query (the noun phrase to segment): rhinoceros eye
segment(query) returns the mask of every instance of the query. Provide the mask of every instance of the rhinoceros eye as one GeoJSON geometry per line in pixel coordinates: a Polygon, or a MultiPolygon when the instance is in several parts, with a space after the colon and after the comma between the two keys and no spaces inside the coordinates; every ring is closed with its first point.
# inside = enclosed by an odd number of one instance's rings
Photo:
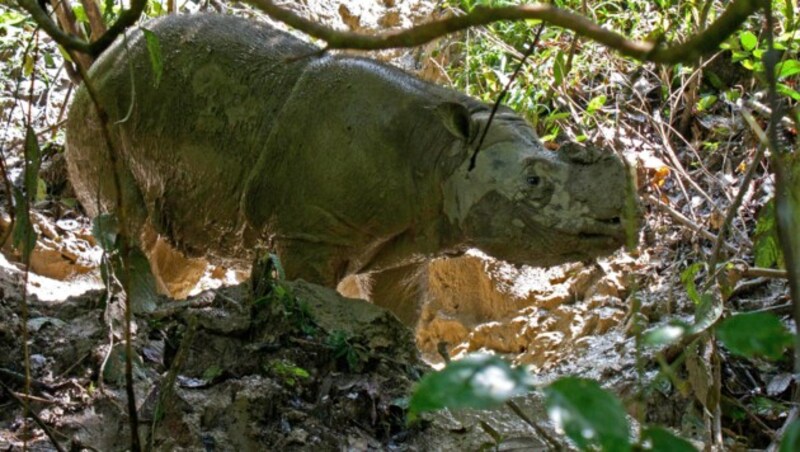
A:
{"type": "Polygon", "coordinates": [[[541,178],[538,176],[527,176],[526,179],[526,183],[530,186],[538,186],[541,182],[541,178]]]}

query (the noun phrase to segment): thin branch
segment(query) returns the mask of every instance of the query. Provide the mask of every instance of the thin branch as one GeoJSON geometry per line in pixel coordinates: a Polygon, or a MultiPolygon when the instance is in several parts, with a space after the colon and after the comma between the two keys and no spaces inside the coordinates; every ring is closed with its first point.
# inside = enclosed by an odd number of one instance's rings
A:
{"type": "MultiPolygon", "coordinates": [[[[67,452],[56,439],[51,428],[32,410],[28,410],[27,414],[31,416],[39,427],[43,430],[50,440],[55,449],[60,452],[67,452]]],[[[0,385],[10,397],[21,406],[27,406],[27,401],[23,400],[6,385],[0,380],[0,385]]]]}
{"type": "Polygon", "coordinates": [[[64,48],[86,54],[95,57],[99,55],[112,44],[117,37],[138,20],[147,4],[147,0],[131,0],[130,9],[123,10],[116,22],[95,41],[90,43],[63,31],[52,21],[45,11],[41,9],[35,0],[17,0],[18,4],[31,15],[34,21],[51,37],[64,48]]]}
{"type": "Polygon", "coordinates": [[[87,73],[81,66],[76,65],[84,86],[94,107],[98,119],[101,125],[100,130],[108,155],[115,196],[115,203],[116,211],[119,216],[119,249],[122,265],[122,285],[125,296],[124,322],[125,326],[124,336],[125,352],[125,385],[131,434],[131,452],[138,452],[142,451],[138,429],[138,416],[133,385],[133,373],[132,366],[133,352],[131,327],[132,321],[132,305],[130,285],[130,271],[129,260],[130,252],[129,235],[127,230],[126,219],[121,215],[125,212],[123,202],[122,191],[119,173],[120,164],[118,160],[118,153],[111,136],[111,127],[108,115],[101,103],[99,95],[95,87],[91,82],[87,73]]]}
{"type": "Polygon", "coordinates": [[[493,119],[503,99],[508,92],[512,84],[520,72],[526,61],[538,44],[544,25],[541,23],[532,42],[527,49],[514,72],[509,79],[503,90],[498,96],[493,106],[485,127],[481,135],[477,145],[470,159],[468,171],[472,171],[475,167],[476,163],[477,155],[481,148],[493,119]]]}
{"type": "MultiPolygon", "coordinates": [[[[367,50],[419,46],[441,36],[468,28],[505,20],[538,19],[553,25],[568,29],[617,51],[623,55],[644,61],[668,64],[693,62],[703,55],[717,50],[719,45],[730,35],[752,14],[763,7],[765,0],[733,0],[715,22],[700,33],[681,43],[666,45],[656,42],[630,40],[620,34],[602,27],[578,14],[546,4],[533,4],[493,8],[478,6],[465,15],[436,20],[407,29],[371,35],[347,31],[334,30],[278,6],[271,0],[246,0],[274,19],[285,23],[327,43],[329,48],[345,48],[367,50]]],[[[34,0],[18,0],[29,2],[34,0]]]]}
{"type": "MultiPolygon", "coordinates": [[[[735,199],[729,207],[722,225],[719,229],[717,240],[715,242],[709,262],[709,267],[710,275],[714,275],[716,266],[719,261],[722,246],[725,242],[725,236],[733,221],[741,205],[745,195],[760,163],[764,153],[764,145],[759,145],[755,155],[742,180],[735,199]]],[[[709,279],[706,284],[706,288],[710,287],[714,279],[709,279]]]]}
{"type": "MultiPolygon", "coordinates": [[[[645,195],[644,197],[650,204],[667,213],[677,221],[700,235],[704,238],[713,242],[718,240],[717,236],[691,220],[679,212],[673,209],[669,206],[658,199],[651,195],[645,195]]],[[[723,243],[723,246],[730,252],[735,253],[739,251],[738,249],[727,243],[723,243]]]]}

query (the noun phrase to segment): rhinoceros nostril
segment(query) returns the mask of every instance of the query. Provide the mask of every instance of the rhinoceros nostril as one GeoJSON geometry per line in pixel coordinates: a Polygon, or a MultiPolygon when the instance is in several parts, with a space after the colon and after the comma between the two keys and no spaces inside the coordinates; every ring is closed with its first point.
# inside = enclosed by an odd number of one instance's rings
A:
{"type": "Polygon", "coordinates": [[[606,219],[599,220],[603,223],[611,225],[617,225],[621,224],[621,219],[618,215],[614,217],[606,219]]]}

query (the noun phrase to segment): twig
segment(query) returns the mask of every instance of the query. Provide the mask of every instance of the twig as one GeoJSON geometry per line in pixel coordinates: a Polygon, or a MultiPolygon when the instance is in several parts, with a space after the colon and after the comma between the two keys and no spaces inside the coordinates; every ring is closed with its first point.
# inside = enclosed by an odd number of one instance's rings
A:
{"type": "Polygon", "coordinates": [[[723,400],[724,400],[736,406],[742,410],[752,422],[756,423],[769,438],[774,441],[779,439],[775,431],[764,423],[759,417],[752,413],[750,409],[737,399],[729,396],[723,396],[723,400]]]}
{"type": "Polygon", "coordinates": [[[541,24],[538,29],[533,41],[529,46],[514,72],[507,82],[503,90],[498,96],[493,106],[485,127],[484,128],[477,145],[470,158],[470,162],[468,167],[468,171],[472,171],[475,167],[478,152],[479,152],[490,127],[493,119],[503,99],[508,92],[512,84],[524,65],[527,59],[532,53],[537,46],[544,24],[541,24]]]}
{"type": "MultiPolygon", "coordinates": [[[[764,145],[759,145],[757,149],[756,153],[742,180],[735,199],[729,207],[721,227],[720,227],[718,236],[713,248],[709,263],[710,274],[713,274],[719,259],[722,246],[725,240],[726,233],[738,211],[743,199],[759,165],[764,153],[764,145]]],[[[706,284],[706,290],[709,288],[713,280],[711,278],[706,284]]]]}
{"type": "MultiPolygon", "coordinates": [[[[0,379],[5,379],[13,381],[19,384],[24,384],[25,380],[25,375],[5,368],[0,368],[0,379]]],[[[47,384],[37,380],[31,379],[31,387],[39,391],[46,391],[51,392],[53,391],[53,387],[47,384]]]]}
{"type": "Polygon", "coordinates": [[[188,351],[191,347],[192,342],[197,329],[197,318],[193,316],[189,318],[189,323],[187,329],[163,384],[160,389],[158,400],[154,411],[148,440],[146,444],[146,450],[149,451],[153,450],[153,444],[158,423],[164,413],[162,411],[167,404],[173,393],[176,379],[179,371],[182,367],[188,355],[188,351]]]}
{"type": "MultiPolygon", "coordinates": [[[[53,432],[50,428],[34,411],[27,409],[27,415],[31,416],[39,427],[44,431],[57,451],[62,452],[66,452],[56,439],[53,432]]],[[[20,406],[25,407],[27,406],[27,402],[21,399],[6,385],[0,380],[0,385],[11,398],[15,400],[20,406]]]]}
{"type": "MultiPolygon", "coordinates": [[[[111,170],[111,176],[115,193],[114,205],[117,213],[120,217],[118,223],[119,231],[118,244],[122,267],[121,281],[125,299],[125,324],[124,333],[125,355],[125,385],[131,434],[131,451],[136,452],[141,452],[141,445],[138,430],[138,416],[133,385],[133,378],[132,359],[133,352],[131,326],[132,320],[132,305],[130,285],[130,267],[128,263],[130,252],[129,235],[127,229],[126,219],[120,216],[125,212],[122,195],[122,186],[120,180],[117,150],[111,138],[109,117],[99,100],[99,95],[85,70],[78,65],[79,73],[87,93],[92,103],[101,126],[100,130],[106,148],[111,170]]],[[[106,34],[111,33],[112,27],[106,34]]],[[[68,50],[70,54],[75,53],[68,50]]]]}
{"type": "Polygon", "coordinates": [[[788,275],[786,270],[777,269],[773,269],[758,267],[747,267],[741,272],[742,276],[755,278],[756,277],[761,277],[775,279],[788,279],[788,275]]]}
{"type": "MultiPolygon", "coordinates": [[[[752,14],[764,6],[761,0],[733,0],[715,22],[702,32],[679,44],[663,45],[659,42],[630,40],[619,34],[602,27],[582,16],[547,4],[533,4],[493,8],[477,6],[465,15],[436,20],[407,29],[370,35],[347,31],[334,30],[278,6],[271,0],[246,0],[271,17],[326,42],[330,48],[345,48],[365,50],[374,50],[399,47],[414,47],[450,33],[503,20],[539,19],[550,24],[571,30],[615,50],[624,55],[640,60],[666,64],[694,61],[702,55],[716,51],[719,45],[730,35],[752,14]]],[[[34,0],[19,0],[29,2],[34,0]]]]}
{"type": "MultiPolygon", "coordinates": [[[[800,407],[794,405],[789,411],[784,423],[781,427],[776,433],[778,438],[782,438],[784,434],[788,428],[792,423],[798,419],[800,413],[800,407]]],[[[769,447],[765,450],[768,452],[773,452],[779,450],[779,445],[780,441],[776,440],[773,440],[769,447]]]]}
{"type": "MultiPolygon", "coordinates": [[[[643,196],[650,204],[667,213],[677,221],[683,225],[688,227],[709,241],[716,242],[718,237],[701,226],[697,224],[679,212],[673,209],[650,194],[643,196]]],[[[730,252],[735,253],[739,251],[738,249],[727,243],[724,243],[723,246],[730,252]]]]}
{"type": "MultiPolygon", "coordinates": [[[[29,13],[35,22],[56,42],[66,49],[96,57],[112,44],[117,37],[138,20],[147,3],[147,0],[131,0],[130,8],[122,11],[115,23],[95,41],[91,43],[62,31],[39,6],[35,0],[17,0],[18,4],[29,13]]],[[[75,55],[72,55],[74,61],[75,55]]]]}
{"type": "Polygon", "coordinates": [[[555,439],[534,421],[512,400],[507,400],[506,404],[514,413],[530,426],[541,436],[556,450],[564,450],[565,446],[555,439]]]}

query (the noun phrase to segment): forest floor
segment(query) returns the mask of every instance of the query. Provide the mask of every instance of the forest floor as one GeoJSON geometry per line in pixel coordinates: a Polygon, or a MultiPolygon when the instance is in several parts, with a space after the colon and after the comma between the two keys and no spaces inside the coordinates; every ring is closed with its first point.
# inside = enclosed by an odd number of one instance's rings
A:
{"type": "MultiPolygon", "coordinates": [[[[382,309],[301,283],[287,283],[288,294],[274,294],[270,306],[251,306],[250,286],[219,278],[213,267],[185,302],[160,298],[156,307],[133,318],[135,391],[142,436],[159,450],[311,450],[474,450],[491,445],[503,450],[547,449],[558,436],[536,393],[516,400],[541,431],[507,407],[490,411],[444,411],[425,416],[420,424],[405,423],[406,398],[417,380],[443,360],[438,343],[448,342],[448,354],[456,359],[477,351],[501,354],[517,364],[528,365],[542,385],[566,374],[593,378],[620,396],[634,420],[668,426],[701,445],[705,440],[710,416],[705,410],[715,377],[706,357],[718,353],[725,441],[729,447],[765,448],[772,444],[790,409],[791,369],[788,358],[775,362],[745,360],[716,347],[714,340],[694,343],[691,350],[667,347],[657,351],[642,347],[640,329],[701,318],[696,292],[707,276],[699,263],[707,261],[726,213],[755,154],[756,142],[740,118],[723,102],[693,114],[685,127],[692,139],[675,145],[668,126],[654,114],[664,83],[662,74],[643,68],[629,75],[610,68],[601,76],[618,84],[619,103],[639,106],[625,114],[616,129],[606,126],[620,152],[637,168],[644,220],[637,247],[591,263],[575,263],[549,269],[516,268],[475,253],[463,258],[461,267],[472,270],[467,282],[425,305],[417,331],[411,331],[382,309]],[[663,363],[683,362],[671,379],[662,378],[663,363]]],[[[63,154],[63,125],[73,88],[55,45],[40,34],[38,58],[30,58],[31,24],[8,19],[1,47],[2,153],[7,178],[14,187],[22,184],[26,124],[31,124],[42,148],[41,188],[31,214],[39,238],[27,270],[9,239],[0,258],[0,449],[51,450],[48,433],[61,443],[107,451],[127,448],[129,429],[124,380],[124,308],[119,296],[109,294],[100,271],[103,253],[92,234],[92,226],[69,188],[63,154]],[[32,383],[30,396],[24,389],[23,322],[27,327],[32,383]],[[28,404],[41,424],[23,423],[23,402],[28,404]]],[[[779,272],[759,272],[756,230],[759,216],[774,189],[766,167],[759,166],[723,242],[726,309],[733,311],[768,311],[786,317],[790,309],[787,287],[779,272]]],[[[320,21],[367,31],[422,21],[434,8],[427,2],[398,2],[400,7],[359,11],[357,2],[309,13],[320,21]]],[[[439,82],[447,80],[446,60],[432,65],[420,62],[435,51],[428,49],[382,56],[439,82]]],[[[753,86],[752,76],[716,59],[715,73],[725,74],[727,85],[753,86]]],[[[0,187],[0,236],[10,225],[8,186],[0,187]]],[[[447,263],[438,263],[430,278],[447,278],[447,263]]],[[[572,93],[576,99],[587,98],[592,85],[572,93]]]]}

